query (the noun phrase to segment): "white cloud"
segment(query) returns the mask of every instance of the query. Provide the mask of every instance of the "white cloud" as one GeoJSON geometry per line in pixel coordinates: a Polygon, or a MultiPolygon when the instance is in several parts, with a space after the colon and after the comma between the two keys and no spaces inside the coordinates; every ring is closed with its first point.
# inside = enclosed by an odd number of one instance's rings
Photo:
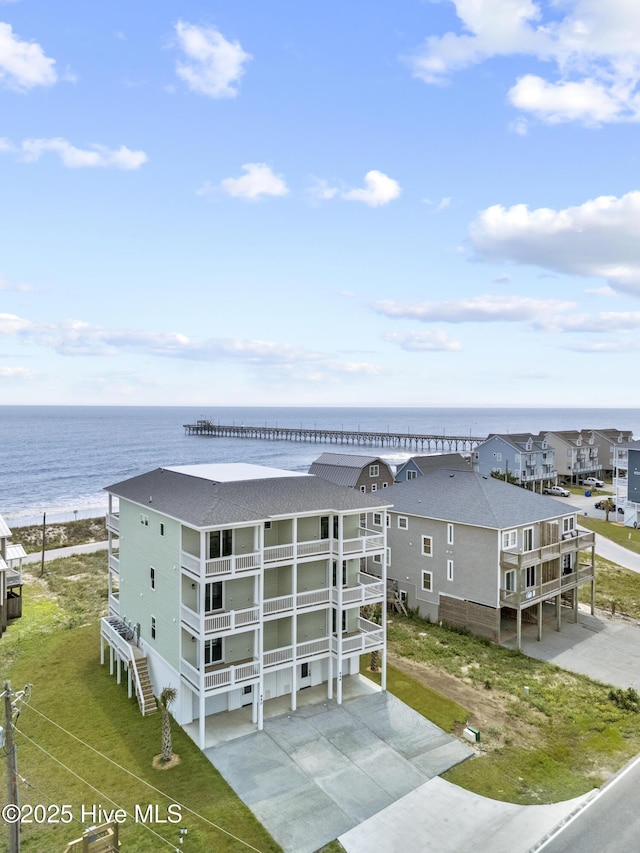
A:
{"type": "Polygon", "coordinates": [[[539,317],[544,317],[551,313],[565,310],[575,307],[575,303],[566,300],[546,299],[534,299],[529,297],[484,295],[479,297],[438,302],[399,303],[393,300],[384,300],[375,303],[373,307],[379,313],[392,318],[411,319],[429,323],[438,322],[458,323],[475,322],[508,322],[529,321],[539,317]]]}
{"type": "Polygon", "coordinates": [[[320,201],[329,200],[336,196],[338,192],[338,189],[329,185],[328,181],[324,179],[314,178],[307,192],[311,198],[320,201]]]}
{"type": "Polygon", "coordinates": [[[462,345],[459,341],[452,338],[443,330],[428,330],[426,331],[416,331],[405,333],[390,333],[383,335],[383,339],[388,342],[397,344],[403,349],[409,351],[462,351],[462,345]]]}
{"type": "Polygon", "coordinates": [[[589,342],[581,344],[568,345],[562,348],[572,351],[594,354],[612,354],[632,352],[636,352],[640,350],[640,342],[636,339],[618,339],[606,342],[589,342]]]}
{"type": "MultiPolygon", "coordinates": [[[[149,160],[146,153],[142,151],[135,151],[123,146],[117,149],[110,149],[100,144],[92,144],[89,149],[81,149],[74,146],[65,139],[61,138],[51,138],[47,139],[27,139],[22,142],[20,149],[24,161],[29,163],[38,162],[45,152],[52,152],[58,155],[63,165],[68,168],[115,168],[123,170],[133,170],[138,168],[149,160]]],[[[0,147],[0,152],[5,153],[18,150],[9,143],[0,147]]]]}
{"type": "Polygon", "coordinates": [[[214,27],[202,27],[179,20],[175,27],[179,47],[185,55],[185,59],[177,61],[176,72],[179,78],[184,81],[190,90],[215,98],[232,98],[238,94],[237,84],[245,71],[244,65],[253,57],[244,51],[238,41],[229,41],[214,27]]]}
{"type": "Polygon", "coordinates": [[[635,312],[602,312],[595,315],[583,314],[566,315],[561,317],[551,316],[544,318],[539,318],[532,323],[533,327],[547,332],[560,333],[581,333],[598,334],[634,330],[640,328],[640,311],[635,312]]]}
{"type": "Polygon", "coordinates": [[[25,368],[17,367],[4,367],[0,366],[0,377],[12,379],[31,379],[35,377],[34,371],[25,368]]]}
{"type": "Polygon", "coordinates": [[[544,208],[530,210],[524,203],[507,208],[497,204],[482,211],[470,225],[470,240],[479,256],[492,261],[510,261],[537,266],[556,272],[585,276],[596,276],[604,279],[614,290],[640,296],[640,191],[633,191],[619,198],[614,196],[599,196],[580,205],[559,210],[544,208]]]}
{"type": "Polygon", "coordinates": [[[399,197],[401,190],[400,185],[394,180],[378,170],[371,170],[364,176],[365,188],[351,190],[342,194],[342,198],[351,201],[359,201],[374,207],[380,206],[386,204],[399,197]]]}
{"type": "Polygon", "coordinates": [[[441,211],[444,210],[450,206],[452,200],[451,197],[443,197],[439,203],[437,207],[437,211],[441,211]]]}
{"type": "Polygon", "coordinates": [[[37,86],[50,86],[56,83],[57,77],[54,67],[56,61],[46,56],[42,48],[38,43],[21,40],[13,31],[11,25],[0,21],[0,81],[5,87],[19,91],[26,91],[37,86]]]}
{"type": "Polygon", "coordinates": [[[0,274],[0,291],[10,291],[27,292],[33,289],[30,285],[24,284],[14,284],[0,274]]]}
{"type": "Polygon", "coordinates": [[[255,200],[263,196],[283,196],[290,193],[283,178],[277,175],[265,163],[249,163],[242,166],[242,170],[246,172],[244,176],[237,178],[227,178],[221,181],[220,188],[230,196],[251,200],[255,200]]]}
{"type": "MultiPolygon", "coordinates": [[[[640,121],[640,5],[633,0],[567,0],[545,4],[531,0],[493,0],[484,3],[477,0],[452,0],[463,32],[428,37],[420,51],[409,60],[414,75],[429,83],[444,83],[451,73],[499,56],[525,56],[551,64],[551,74],[545,78],[529,73],[520,78],[510,90],[509,96],[514,106],[542,120],[550,122],[579,121],[592,125],[612,121],[640,121]]],[[[526,133],[526,124],[518,123],[511,126],[518,133],[526,133]]]]}

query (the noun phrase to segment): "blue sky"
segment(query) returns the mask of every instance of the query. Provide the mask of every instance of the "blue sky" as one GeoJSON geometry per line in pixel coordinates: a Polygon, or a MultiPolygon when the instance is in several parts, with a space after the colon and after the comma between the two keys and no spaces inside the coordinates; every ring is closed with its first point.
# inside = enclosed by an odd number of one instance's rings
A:
{"type": "Polygon", "coordinates": [[[0,0],[0,401],[11,404],[238,405],[455,405],[633,406],[640,342],[640,5],[632,0],[464,0],[373,2],[226,0],[87,3],[76,0],[0,0]]]}

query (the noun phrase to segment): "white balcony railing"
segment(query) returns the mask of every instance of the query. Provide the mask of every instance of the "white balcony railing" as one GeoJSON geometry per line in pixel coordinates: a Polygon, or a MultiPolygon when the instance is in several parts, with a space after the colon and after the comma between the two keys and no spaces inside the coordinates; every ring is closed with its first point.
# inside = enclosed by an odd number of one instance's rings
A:
{"type": "MultiPolygon", "coordinates": [[[[330,648],[330,638],[326,636],[298,643],[295,648],[295,660],[317,656],[325,656],[329,654],[330,648]]],[[[288,646],[275,649],[264,652],[263,657],[263,665],[265,669],[289,663],[294,660],[294,647],[290,645],[288,646]]]]}
{"type": "Polygon", "coordinates": [[[114,533],[119,534],[119,514],[115,513],[108,513],[106,516],[106,525],[107,529],[114,533]]]}
{"type": "Polygon", "coordinates": [[[321,605],[329,604],[330,598],[330,592],[329,588],[322,588],[324,589],[319,589],[298,593],[296,597],[296,606],[299,608],[304,608],[321,605]]]}
{"type": "Polygon", "coordinates": [[[116,615],[120,615],[119,595],[110,594],[108,597],[109,609],[110,614],[116,615]]]}
{"type": "MultiPolygon", "coordinates": [[[[367,652],[382,648],[384,644],[384,632],[382,627],[359,616],[358,621],[358,630],[354,633],[343,633],[342,638],[342,655],[349,654],[356,652],[367,652]]],[[[338,636],[332,636],[332,650],[336,655],[338,652],[338,636]]]]}
{"type": "MultiPolygon", "coordinates": [[[[250,608],[228,611],[204,616],[204,635],[210,635],[223,632],[244,629],[252,625],[257,625],[259,618],[259,608],[255,606],[250,608]]],[[[193,631],[199,634],[201,629],[200,614],[185,605],[181,605],[181,616],[183,623],[193,631]]]]}
{"type": "Polygon", "coordinates": [[[263,604],[263,612],[265,616],[270,616],[285,611],[292,610],[293,606],[293,595],[287,595],[274,598],[266,599],[263,604]]]}
{"type": "Polygon", "coordinates": [[[110,571],[115,574],[119,576],[119,557],[114,553],[109,554],[108,563],[110,571]]]}
{"type": "Polygon", "coordinates": [[[181,555],[181,562],[182,568],[200,579],[204,566],[204,573],[206,577],[218,577],[226,575],[231,577],[258,570],[260,566],[260,553],[243,554],[205,560],[195,555],[182,550],[181,555]]]}
{"type": "Polygon", "coordinates": [[[201,686],[201,671],[182,658],[180,662],[180,671],[183,678],[199,693],[203,686],[205,693],[213,693],[221,689],[226,690],[235,686],[241,686],[249,682],[256,681],[259,676],[259,665],[257,661],[251,661],[236,665],[222,666],[204,673],[201,686]]]}

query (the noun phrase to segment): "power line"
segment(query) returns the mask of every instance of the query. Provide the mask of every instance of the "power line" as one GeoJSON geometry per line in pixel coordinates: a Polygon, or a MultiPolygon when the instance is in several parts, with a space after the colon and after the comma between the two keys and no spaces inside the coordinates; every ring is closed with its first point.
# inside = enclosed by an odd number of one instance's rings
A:
{"type": "Polygon", "coordinates": [[[234,840],[242,844],[255,853],[263,853],[259,849],[254,847],[249,843],[234,835],[230,832],[187,806],[177,801],[172,797],[148,782],[81,739],[41,712],[30,703],[26,706],[51,724],[82,745],[147,787],[183,809],[212,827],[228,836],[234,840]]]}
{"type": "MultiPolygon", "coordinates": [[[[51,759],[66,770],[101,797],[110,803],[118,809],[122,809],[126,813],[127,817],[134,818],[134,815],[129,812],[112,799],[98,789],[66,765],[31,738],[14,726],[14,730],[27,740],[30,743],[42,751],[51,759]]],[[[150,832],[163,842],[169,845],[175,850],[175,844],[162,836],[145,823],[141,823],[140,825],[150,832]]]]}

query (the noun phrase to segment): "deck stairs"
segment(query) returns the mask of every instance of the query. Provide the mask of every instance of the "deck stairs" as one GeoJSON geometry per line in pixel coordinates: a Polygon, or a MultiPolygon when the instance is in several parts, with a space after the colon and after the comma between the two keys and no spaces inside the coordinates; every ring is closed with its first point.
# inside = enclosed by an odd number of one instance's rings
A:
{"type": "Polygon", "coordinates": [[[148,662],[146,657],[137,646],[134,641],[134,634],[130,627],[117,617],[111,616],[103,619],[103,635],[108,642],[112,639],[116,639],[115,646],[120,654],[127,662],[132,674],[136,696],[140,710],[144,717],[154,713],[158,710],[148,669],[148,662]]]}

